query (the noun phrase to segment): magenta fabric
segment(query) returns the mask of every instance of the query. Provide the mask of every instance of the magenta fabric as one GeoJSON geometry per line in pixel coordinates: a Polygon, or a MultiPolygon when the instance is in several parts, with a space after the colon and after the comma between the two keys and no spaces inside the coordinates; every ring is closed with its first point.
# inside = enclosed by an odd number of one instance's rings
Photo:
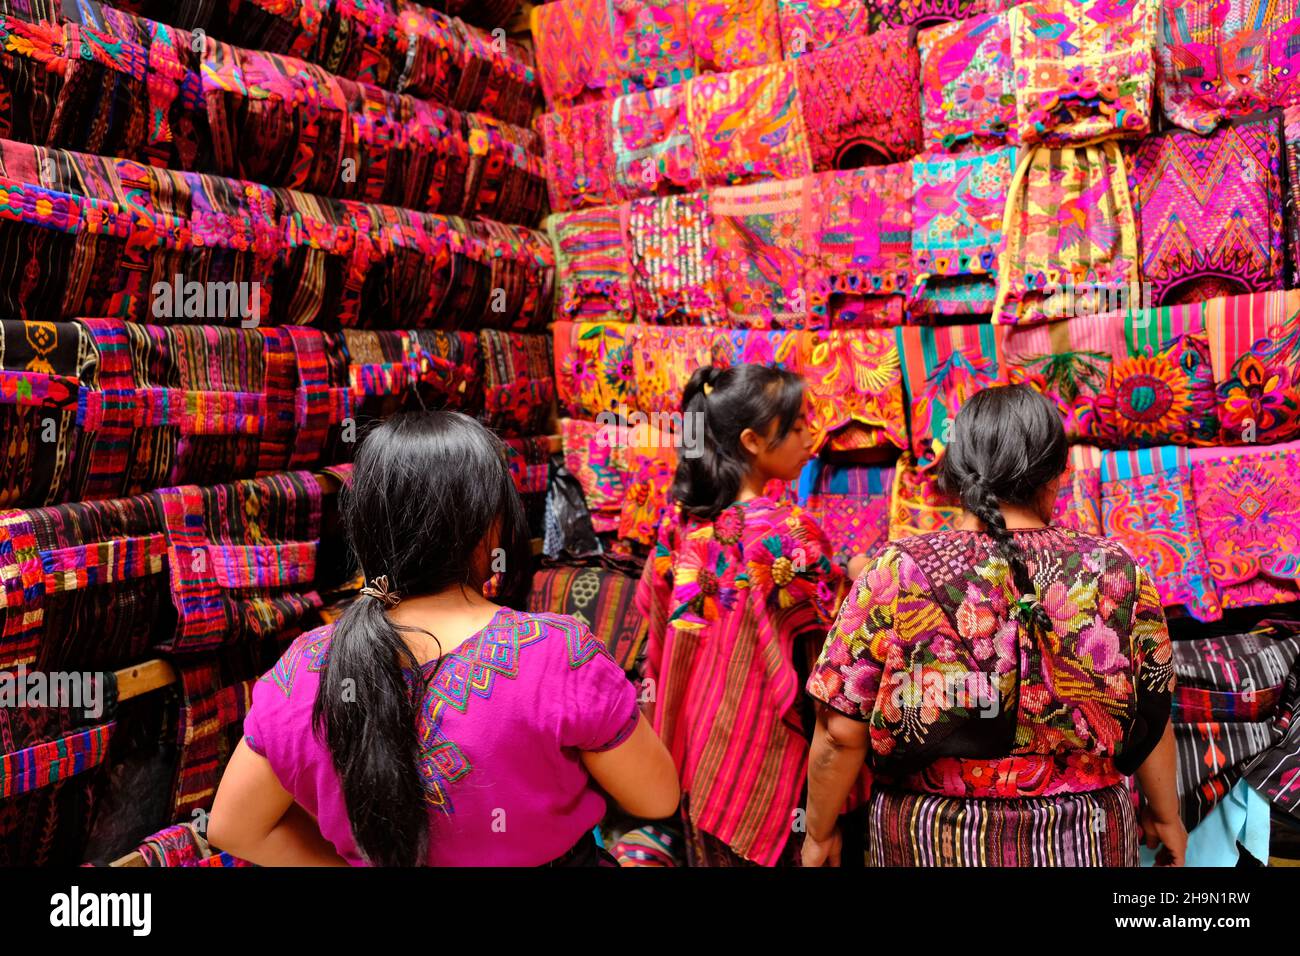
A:
{"type": "MultiPolygon", "coordinates": [[[[582,752],[608,750],[628,739],[639,719],[635,688],[599,640],[573,618],[557,614],[529,614],[501,608],[489,625],[439,661],[422,666],[428,682],[418,724],[422,752],[420,764],[430,816],[429,866],[539,866],[562,856],[604,817],[605,801],[579,760],[582,752]]],[[[330,648],[332,625],[301,635],[256,686],[243,729],[249,746],[268,760],[282,785],[317,821],[324,836],[351,865],[366,865],[354,843],[339,780],[327,749],[311,731],[311,712],[330,648]]]]}

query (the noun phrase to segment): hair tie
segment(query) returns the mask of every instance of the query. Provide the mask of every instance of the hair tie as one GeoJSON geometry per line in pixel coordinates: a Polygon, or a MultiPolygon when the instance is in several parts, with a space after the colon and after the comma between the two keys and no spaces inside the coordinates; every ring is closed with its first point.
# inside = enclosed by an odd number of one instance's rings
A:
{"type": "Polygon", "coordinates": [[[1018,600],[1011,606],[1011,617],[1018,620],[1027,625],[1036,622],[1046,627],[1050,627],[1050,618],[1037,595],[1025,595],[1018,600]]]}
{"type": "Polygon", "coordinates": [[[709,383],[703,383],[702,390],[704,395],[707,396],[711,395],[713,391],[713,386],[709,383]]]}
{"type": "Polygon", "coordinates": [[[400,603],[401,597],[397,592],[389,590],[389,583],[387,575],[382,575],[373,579],[369,586],[361,587],[360,594],[373,598],[381,602],[385,607],[390,608],[396,607],[400,603]]]}

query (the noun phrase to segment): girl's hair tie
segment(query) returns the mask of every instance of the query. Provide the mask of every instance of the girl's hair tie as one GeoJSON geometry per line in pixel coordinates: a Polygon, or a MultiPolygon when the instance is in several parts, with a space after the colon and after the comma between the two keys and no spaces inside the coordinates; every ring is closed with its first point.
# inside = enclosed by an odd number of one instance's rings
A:
{"type": "Polygon", "coordinates": [[[401,597],[397,592],[389,590],[389,583],[387,575],[382,575],[373,579],[369,585],[361,588],[360,594],[376,599],[387,608],[394,608],[400,603],[401,597]]]}
{"type": "Polygon", "coordinates": [[[707,396],[711,395],[713,391],[713,386],[709,383],[704,383],[702,387],[703,394],[707,396]]]}
{"type": "Polygon", "coordinates": [[[1050,619],[1043,605],[1036,595],[1021,596],[1011,607],[1011,616],[1027,625],[1032,622],[1036,622],[1046,627],[1050,625],[1050,619]]]}

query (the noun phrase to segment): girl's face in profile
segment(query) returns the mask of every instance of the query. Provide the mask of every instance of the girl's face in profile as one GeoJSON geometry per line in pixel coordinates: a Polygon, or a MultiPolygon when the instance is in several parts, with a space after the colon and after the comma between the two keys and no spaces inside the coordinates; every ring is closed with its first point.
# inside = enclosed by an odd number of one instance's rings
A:
{"type": "Polygon", "coordinates": [[[786,481],[794,481],[812,456],[812,437],[806,422],[806,399],[789,432],[776,445],[772,445],[779,428],[779,421],[773,420],[763,435],[757,437],[756,448],[752,450],[755,467],[768,477],[786,481]]]}

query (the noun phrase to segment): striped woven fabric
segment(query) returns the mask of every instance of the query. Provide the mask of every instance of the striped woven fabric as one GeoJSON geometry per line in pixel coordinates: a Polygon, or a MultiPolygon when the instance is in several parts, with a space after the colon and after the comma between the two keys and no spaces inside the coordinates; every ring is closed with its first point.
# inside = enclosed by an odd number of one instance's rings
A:
{"type": "Polygon", "coordinates": [[[321,523],[321,486],[310,473],[294,472],[209,487],[185,486],[157,491],[149,496],[163,516],[172,599],[179,617],[173,632],[164,636],[158,645],[160,650],[190,652],[267,638],[299,625],[323,602],[315,589],[316,559],[321,523]]]}
{"type": "Polygon", "coordinates": [[[1300,638],[1264,623],[1252,631],[1239,634],[1174,642],[1174,666],[1178,682],[1175,692],[1173,718],[1176,723],[1261,721],[1272,717],[1280,701],[1284,685],[1300,653],[1300,638]]]}
{"type": "MultiPolygon", "coordinates": [[[[540,97],[540,85],[530,49],[426,5],[405,0],[361,0],[357,2],[306,3],[301,0],[119,0],[111,8],[93,0],[81,0],[70,13],[89,26],[123,35],[134,14],[190,30],[201,30],[212,38],[243,47],[302,58],[338,75],[463,110],[480,110],[510,123],[527,124],[540,97]]],[[[37,0],[23,16],[32,20],[56,21],[62,12],[57,2],[37,0]]]]}
{"type": "Polygon", "coordinates": [[[0,321],[0,435],[4,435],[0,466],[0,507],[29,507],[57,503],[75,495],[80,434],[74,426],[81,385],[94,374],[97,358],[84,329],[72,323],[41,323],[0,321]]]}
{"type": "Polygon", "coordinates": [[[204,838],[198,835],[191,824],[183,823],[168,827],[144,839],[137,849],[146,867],[200,867],[204,866],[227,867],[252,866],[247,862],[224,852],[212,852],[204,838]]]}
{"type": "MultiPolygon", "coordinates": [[[[257,664],[244,664],[250,674],[242,679],[228,679],[231,665],[208,660],[178,666],[182,695],[178,732],[179,755],[173,799],[172,818],[179,821],[194,819],[194,811],[210,809],[222,772],[242,734],[243,719],[251,705],[252,689],[260,673],[257,664]]],[[[244,657],[255,658],[252,648],[244,657]]]]}
{"type": "Polygon", "coordinates": [[[550,335],[506,332],[485,329],[480,334],[480,343],[484,361],[485,403],[482,415],[485,424],[505,434],[537,434],[546,432],[554,408],[555,386],[550,335]]]}
{"type": "Polygon", "coordinates": [[[115,721],[37,744],[20,751],[0,756],[0,797],[9,798],[55,784],[99,765],[105,759],[109,742],[116,725],[115,721]]]}
{"type": "Polygon", "coordinates": [[[1093,791],[1040,798],[1006,799],[957,798],[905,792],[877,786],[873,791],[869,807],[867,860],[869,866],[1134,867],[1138,865],[1138,829],[1133,803],[1125,783],[1093,791]]]}
{"type": "Polygon", "coordinates": [[[679,867],[686,864],[682,845],[683,835],[661,824],[646,824],[625,832],[610,851],[622,867],[679,867]]]}
{"type": "Polygon", "coordinates": [[[474,411],[481,406],[483,383],[483,365],[478,336],[470,331],[412,330],[409,334],[413,352],[415,393],[421,407],[474,411]]]}
{"type": "Polygon", "coordinates": [[[35,666],[44,670],[111,668],[140,660],[153,643],[172,628],[175,619],[168,596],[168,582],[164,571],[168,553],[158,501],[146,496],[0,513],[0,667],[35,666]]]}
{"type": "MultiPolygon", "coordinates": [[[[86,316],[108,316],[140,322],[197,322],[230,326],[314,322],[333,325],[396,328],[469,324],[521,329],[539,326],[549,317],[554,280],[554,252],[545,233],[484,219],[469,221],[391,206],[328,200],[240,181],[0,140],[0,186],[8,200],[0,208],[0,241],[22,252],[6,259],[0,271],[0,308],[19,318],[50,321],[86,316]],[[276,286],[286,290],[282,305],[271,292],[276,286]]],[[[479,189],[505,188],[479,177],[479,189]]]]}
{"type": "Polygon", "coordinates": [[[535,574],[528,600],[528,610],[537,613],[549,612],[569,615],[584,624],[603,641],[613,657],[627,672],[631,673],[648,633],[646,620],[637,610],[634,603],[637,580],[621,572],[593,567],[561,567],[543,568],[535,574]]]}
{"type": "Polygon", "coordinates": [[[80,863],[103,781],[103,766],[116,724],[108,722],[0,756],[0,866],[75,866],[80,863]]]}

